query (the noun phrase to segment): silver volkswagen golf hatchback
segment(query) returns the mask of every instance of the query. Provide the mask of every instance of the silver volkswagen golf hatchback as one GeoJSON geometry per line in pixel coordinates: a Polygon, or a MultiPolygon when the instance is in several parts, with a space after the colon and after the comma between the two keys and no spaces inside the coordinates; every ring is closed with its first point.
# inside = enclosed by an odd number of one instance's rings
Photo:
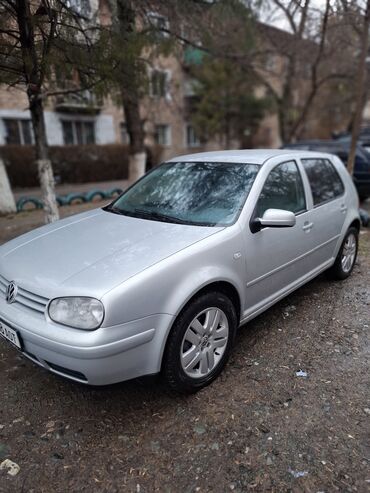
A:
{"type": "Polygon", "coordinates": [[[322,272],[327,271],[337,280],[350,276],[356,260],[360,225],[356,190],[342,162],[334,155],[303,151],[251,150],[212,152],[177,157],[157,167],[134,184],[115,201],[103,208],[83,213],[37,229],[0,246],[0,334],[35,363],[59,375],[91,385],[103,385],[161,372],[170,387],[180,392],[193,392],[207,385],[219,375],[228,360],[234,341],[237,328],[322,272]]]}

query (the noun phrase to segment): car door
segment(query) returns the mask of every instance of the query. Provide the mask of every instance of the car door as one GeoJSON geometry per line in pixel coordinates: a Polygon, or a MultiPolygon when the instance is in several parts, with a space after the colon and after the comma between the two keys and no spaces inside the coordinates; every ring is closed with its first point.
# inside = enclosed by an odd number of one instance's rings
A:
{"type": "Polygon", "coordinates": [[[312,225],[312,233],[309,237],[307,246],[310,251],[310,257],[311,271],[321,265],[323,269],[326,264],[330,264],[334,256],[337,243],[340,238],[342,229],[344,224],[348,207],[344,184],[341,179],[332,162],[327,158],[310,158],[301,159],[303,168],[308,180],[312,195],[312,209],[309,214],[312,225]]]}
{"type": "Polygon", "coordinates": [[[254,234],[249,228],[245,235],[246,243],[246,307],[245,318],[263,309],[267,305],[280,297],[306,275],[310,267],[306,257],[307,247],[307,237],[310,233],[310,223],[308,215],[306,195],[300,168],[293,159],[276,165],[269,171],[255,205],[251,220],[261,216],[269,208],[288,210],[294,213],[296,217],[296,224],[292,227],[277,228],[269,227],[264,228],[254,234]]]}

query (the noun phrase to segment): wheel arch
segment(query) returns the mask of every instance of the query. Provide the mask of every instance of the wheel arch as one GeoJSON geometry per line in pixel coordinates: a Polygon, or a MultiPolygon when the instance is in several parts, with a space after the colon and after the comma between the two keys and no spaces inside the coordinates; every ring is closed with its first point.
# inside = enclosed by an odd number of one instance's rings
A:
{"type": "Polygon", "coordinates": [[[235,286],[229,281],[219,280],[221,281],[214,281],[207,284],[201,288],[195,293],[184,303],[176,317],[177,318],[187,305],[195,299],[201,295],[210,292],[219,292],[229,297],[235,308],[237,316],[237,320],[240,321],[241,309],[241,301],[239,293],[235,286]]]}
{"type": "Polygon", "coordinates": [[[353,227],[357,229],[358,233],[360,231],[361,225],[360,219],[356,218],[357,219],[353,220],[349,226],[349,228],[353,227]]]}
{"type": "Polygon", "coordinates": [[[167,344],[168,338],[170,334],[174,324],[179,316],[188,305],[195,299],[203,294],[210,292],[219,292],[229,297],[235,308],[237,317],[238,325],[240,320],[242,306],[240,294],[235,286],[231,282],[224,280],[215,280],[201,287],[194,293],[190,297],[185,300],[183,304],[178,311],[172,322],[170,327],[166,335],[166,339],[163,345],[160,359],[160,363],[161,369],[163,364],[163,358],[167,344]]]}

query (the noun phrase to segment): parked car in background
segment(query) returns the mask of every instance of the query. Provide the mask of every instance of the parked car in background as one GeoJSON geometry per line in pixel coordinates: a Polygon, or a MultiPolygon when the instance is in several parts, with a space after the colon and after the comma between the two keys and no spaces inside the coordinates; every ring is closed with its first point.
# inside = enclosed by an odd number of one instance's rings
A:
{"type": "Polygon", "coordinates": [[[333,155],[303,151],[252,150],[202,153],[177,157],[152,170],[108,206],[68,218],[28,233],[0,247],[0,334],[35,363],[57,374],[86,384],[103,385],[161,372],[170,387],[180,392],[193,392],[207,385],[219,375],[228,360],[238,328],[323,271],[328,271],[335,279],[345,279],[351,274],[356,260],[360,225],[357,194],[351,178],[340,160],[333,155]]]}
{"type": "MultiPolygon", "coordinates": [[[[314,140],[300,141],[291,144],[287,144],[282,147],[283,149],[302,150],[309,150],[334,154],[340,158],[346,166],[347,164],[350,147],[350,139],[345,137],[335,140],[314,140]]],[[[361,201],[363,201],[370,197],[370,153],[359,144],[356,149],[356,154],[353,179],[361,201]]]]}
{"type": "MultiPolygon", "coordinates": [[[[358,139],[358,143],[368,152],[370,152],[370,127],[365,127],[361,129],[358,139]]],[[[351,138],[351,134],[343,134],[339,136],[335,139],[341,142],[350,142],[351,138]]]]}

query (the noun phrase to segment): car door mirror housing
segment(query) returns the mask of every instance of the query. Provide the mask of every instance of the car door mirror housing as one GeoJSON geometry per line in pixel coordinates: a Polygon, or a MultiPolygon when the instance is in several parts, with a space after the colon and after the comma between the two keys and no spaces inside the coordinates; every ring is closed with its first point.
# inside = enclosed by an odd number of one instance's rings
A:
{"type": "Polygon", "coordinates": [[[278,209],[267,209],[263,214],[262,218],[256,218],[252,223],[252,232],[257,232],[266,227],[278,228],[289,227],[293,227],[296,223],[296,218],[294,213],[290,211],[278,209]]]}

